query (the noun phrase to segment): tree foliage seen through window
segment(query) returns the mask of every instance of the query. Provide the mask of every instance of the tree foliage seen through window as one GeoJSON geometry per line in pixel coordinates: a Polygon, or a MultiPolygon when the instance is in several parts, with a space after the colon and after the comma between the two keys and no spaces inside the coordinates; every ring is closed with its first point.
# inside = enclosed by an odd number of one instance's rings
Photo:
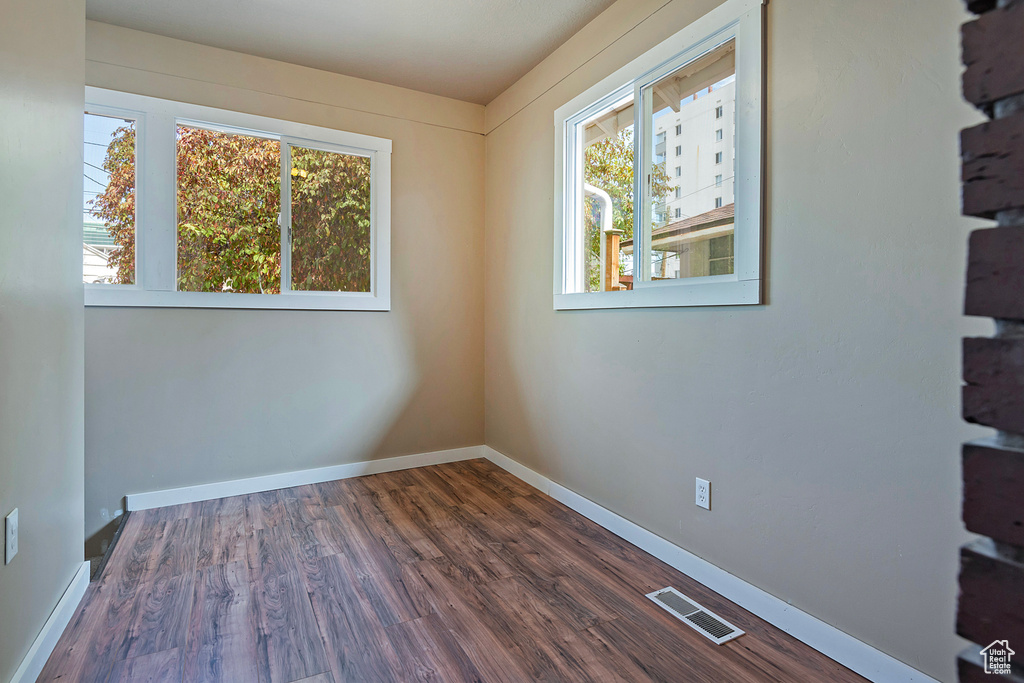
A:
{"type": "MultiPolygon", "coordinates": [[[[281,231],[279,224],[281,193],[281,143],[277,140],[179,126],[177,140],[177,285],[180,291],[272,293],[281,292],[281,231]]],[[[292,146],[291,183],[292,238],[291,243],[292,289],[312,291],[370,291],[370,162],[369,158],[292,146]]],[[[130,125],[115,130],[103,167],[111,176],[106,191],[94,200],[91,212],[105,223],[118,246],[108,262],[117,270],[115,282],[123,284],[134,282],[135,243],[134,130],[130,125]]]]}
{"type": "MultiPolygon", "coordinates": [[[[633,128],[629,127],[588,146],[584,152],[584,181],[607,192],[612,199],[613,209],[613,229],[624,231],[621,240],[632,239],[634,230],[634,163],[633,128]]],[[[598,223],[599,203],[594,197],[586,196],[584,213],[586,244],[588,255],[586,272],[588,291],[598,291],[602,290],[600,269],[601,231],[598,223]]],[[[652,170],[652,196],[664,196],[669,188],[670,180],[662,165],[655,165],[652,170]]],[[[625,272],[620,259],[620,276],[625,272]]]]}

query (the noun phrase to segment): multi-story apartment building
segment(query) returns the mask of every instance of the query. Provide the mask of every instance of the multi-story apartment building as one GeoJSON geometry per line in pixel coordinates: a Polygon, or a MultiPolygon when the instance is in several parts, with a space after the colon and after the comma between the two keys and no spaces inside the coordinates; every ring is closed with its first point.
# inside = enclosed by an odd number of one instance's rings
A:
{"type": "Polygon", "coordinates": [[[669,191],[655,209],[654,222],[655,229],[676,221],[688,219],[734,202],[735,79],[731,77],[715,87],[703,90],[682,101],[677,112],[668,106],[654,117],[654,129],[656,152],[655,161],[661,164],[669,178],[669,191]]]}

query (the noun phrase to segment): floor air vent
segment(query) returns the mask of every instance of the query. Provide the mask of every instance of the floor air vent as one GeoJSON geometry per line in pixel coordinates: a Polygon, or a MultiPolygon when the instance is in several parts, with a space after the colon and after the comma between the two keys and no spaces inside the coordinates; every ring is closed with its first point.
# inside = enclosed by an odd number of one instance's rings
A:
{"type": "Polygon", "coordinates": [[[685,596],[676,589],[669,587],[647,594],[647,597],[664,609],[717,644],[721,644],[741,636],[744,632],[685,596]]]}

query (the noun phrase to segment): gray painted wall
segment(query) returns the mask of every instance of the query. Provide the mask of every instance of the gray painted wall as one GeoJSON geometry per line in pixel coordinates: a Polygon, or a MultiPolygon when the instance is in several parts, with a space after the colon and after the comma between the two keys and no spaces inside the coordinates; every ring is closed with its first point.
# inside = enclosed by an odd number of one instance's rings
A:
{"type": "Polygon", "coordinates": [[[960,519],[959,442],[980,433],[959,420],[959,337],[988,330],[987,324],[961,318],[966,236],[976,223],[959,217],[958,129],[979,119],[959,96],[958,26],[966,17],[960,0],[773,0],[768,7],[768,306],[556,313],[552,310],[553,110],[719,3],[710,0],[621,0],[488,108],[485,300],[486,444],[783,599],[944,681],[954,678],[957,547],[965,538],[960,519]],[[712,481],[712,512],[693,503],[695,476],[712,481]]]}
{"type": "Polygon", "coordinates": [[[83,329],[80,241],[84,22],[84,0],[55,0],[43,3],[0,1],[0,179],[5,197],[0,202],[0,519],[16,507],[20,510],[19,554],[6,567],[0,558],[0,681],[10,680],[39,631],[81,565],[83,533],[83,329]]]}
{"type": "Polygon", "coordinates": [[[85,313],[86,396],[86,531],[89,554],[99,553],[112,531],[109,522],[126,494],[277,473],[483,443],[483,299],[482,290],[483,150],[482,107],[286,64],[89,22],[86,74],[88,84],[392,138],[392,312],[362,312],[88,308],[85,313]]]}

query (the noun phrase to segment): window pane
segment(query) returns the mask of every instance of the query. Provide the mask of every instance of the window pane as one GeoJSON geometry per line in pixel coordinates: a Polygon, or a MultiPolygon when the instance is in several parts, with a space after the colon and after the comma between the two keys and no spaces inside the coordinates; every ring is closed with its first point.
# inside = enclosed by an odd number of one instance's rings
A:
{"type": "Polygon", "coordinates": [[[371,160],[366,157],[292,146],[291,152],[291,286],[293,290],[322,291],[369,292],[371,283],[371,160]]]}
{"type": "Polygon", "coordinates": [[[135,284],[135,229],[136,219],[135,138],[135,121],[119,118],[85,113],[84,121],[83,246],[83,279],[84,283],[135,284]]]}
{"type": "Polygon", "coordinates": [[[185,126],[177,126],[177,281],[178,291],[280,293],[280,145],[278,141],[246,135],[220,132],[185,126]]]}
{"type": "MultiPolygon", "coordinates": [[[[584,276],[583,291],[620,291],[632,288],[632,252],[621,246],[632,239],[634,198],[633,99],[631,95],[578,125],[582,142],[582,215],[584,276]]],[[[656,151],[663,165],[667,149],[663,137],[656,151]]]]}
{"type": "MultiPolygon", "coordinates": [[[[722,119],[732,122],[735,109],[735,42],[729,41],[661,79],[650,87],[653,138],[669,135],[670,143],[682,147],[684,163],[671,178],[651,178],[652,209],[649,275],[653,280],[729,274],[733,273],[734,173],[723,174],[721,164],[727,162],[732,169],[734,156],[734,124],[722,125],[722,119]]],[[[657,169],[656,150],[654,160],[657,169]]]]}

